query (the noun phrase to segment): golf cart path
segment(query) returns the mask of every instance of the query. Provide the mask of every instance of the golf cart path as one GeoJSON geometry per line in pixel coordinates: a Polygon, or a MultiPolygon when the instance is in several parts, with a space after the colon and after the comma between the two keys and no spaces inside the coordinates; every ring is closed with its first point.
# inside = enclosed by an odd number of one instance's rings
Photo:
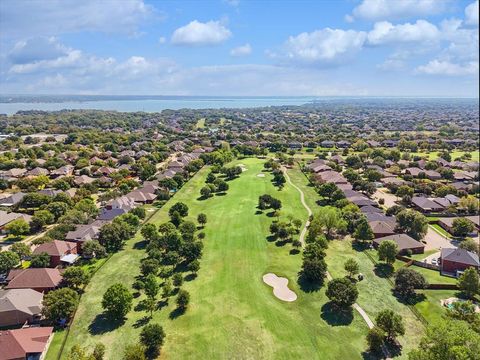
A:
{"type": "MultiPolygon", "coordinates": [[[[300,194],[300,199],[302,204],[308,213],[308,219],[302,231],[299,239],[302,244],[302,248],[305,244],[304,239],[308,227],[310,223],[310,216],[312,215],[312,211],[305,201],[305,197],[303,191],[291,181],[286,168],[282,166],[282,170],[285,176],[288,183],[296,189],[300,194]]],[[[356,303],[354,303],[353,307],[362,317],[366,323],[370,330],[375,326],[373,322],[365,311],[356,303]]],[[[386,358],[386,359],[390,359],[390,355],[387,349],[383,345],[382,349],[386,358]]],[[[333,279],[330,273],[327,270],[326,274],[327,280],[330,281],[333,279]]]]}
{"type": "Polygon", "coordinates": [[[302,190],[292,182],[285,167],[281,167],[288,183],[297,190],[300,194],[300,199],[302,204],[307,211],[308,215],[307,221],[306,222],[302,230],[300,235],[299,240],[302,244],[302,248],[305,244],[304,239],[307,232],[308,227],[310,224],[310,218],[313,214],[312,211],[306,203],[305,200],[305,196],[302,190]]]}

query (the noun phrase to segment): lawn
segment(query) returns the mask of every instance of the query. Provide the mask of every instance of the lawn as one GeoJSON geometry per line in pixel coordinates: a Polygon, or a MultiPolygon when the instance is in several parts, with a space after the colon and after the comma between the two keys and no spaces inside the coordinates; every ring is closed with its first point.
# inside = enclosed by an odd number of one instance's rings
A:
{"type": "Polygon", "coordinates": [[[206,120],[205,118],[202,118],[197,121],[196,126],[197,129],[201,129],[205,128],[205,124],[206,120]]]}
{"type": "Polygon", "coordinates": [[[441,235],[447,238],[451,238],[451,235],[439,225],[437,224],[430,224],[429,227],[430,225],[433,229],[435,231],[441,235]]]}
{"type": "MultiPolygon", "coordinates": [[[[352,318],[339,321],[323,307],[327,301],[323,289],[305,294],[295,282],[301,262],[301,255],[289,255],[290,245],[280,246],[266,239],[272,218],[263,213],[255,214],[259,194],[270,193],[283,202],[282,217],[286,218],[288,213],[305,221],[307,213],[300,203],[298,192],[287,184],[281,192],[272,186],[270,173],[263,178],[256,176],[263,170],[263,159],[241,159],[247,170],[239,178],[231,181],[227,195],[214,197],[207,200],[198,200],[199,190],[204,184],[208,169],[201,170],[161,209],[149,220],[157,225],[168,220],[168,208],[178,201],[186,202],[190,209],[189,217],[194,220],[199,212],[207,213],[208,221],[205,229],[204,252],[198,278],[185,283],[183,287],[190,292],[191,300],[187,313],[172,320],[169,316],[175,307],[174,298],[160,310],[155,312],[153,322],[161,324],[168,335],[160,358],[236,359],[240,358],[285,359],[299,358],[320,359],[361,359],[365,346],[366,325],[358,314],[354,313],[352,318]],[[290,288],[297,293],[298,299],[292,303],[284,303],[273,296],[272,289],[262,282],[262,275],[270,271],[288,278],[290,288]]],[[[106,359],[118,359],[125,345],[137,341],[142,318],[147,314],[143,311],[131,311],[123,325],[115,329],[101,318],[101,298],[106,288],[116,281],[130,286],[139,272],[139,263],[145,252],[139,245],[141,239],[138,235],[127,243],[124,250],[114,255],[94,275],[83,296],[66,344],[67,351],[76,343],[92,348],[96,342],[103,342],[107,347],[106,359]]],[[[55,359],[55,354],[49,352],[48,359],[55,359]]],[[[135,299],[135,305],[144,297],[135,299]]]]}
{"type": "MultiPolygon", "coordinates": [[[[360,272],[365,276],[364,280],[358,283],[359,297],[357,302],[367,313],[373,320],[378,312],[384,309],[391,309],[402,315],[406,326],[407,334],[399,340],[404,347],[401,358],[406,358],[408,351],[417,345],[423,331],[423,326],[408,307],[398,301],[391,292],[392,286],[389,281],[376,275],[374,271],[374,265],[364,252],[357,251],[353,249],[349,240],[336,240],[331,242],[328,250],[326,259],[330,273],[334,277],[344,277],[346,273],[343,268],[344,262],[349,258],[355,258],[360,265],[360,272]]],[[[314,213],[319,211],[319,207],[316,202],[319,197],[312,186],[309,186],[308,180],[298,167],[296,166],[288,171],[290,178],[296,185],[302,189],[305,194],[305,200],[314,213]]],[[[376,257],[376,251],[372,250],[372,256],[376,257]]]]}
{"type": "MultiPolygon", "coordinates": [[[[433,151],[428,153],[426,152],[411,152],[410,154],[413,156],[418,156],[427,158],[429,160],[436,160],[439,156],[439,152],[437,151],[433,151]]],[[[450,153],[452,160],[456,160],[455,159],[460,157],[467,152],[461,151],[452,151],[454,152],[450,152],[450,153]]],[[[478,162],[480,157],[480,153],[477,149],[477,151],[473,151],[469,153],[472,155],[472,159],[468,161],[476,161],[478,162]]]]}
{"type": "Polygon", "coordinates": [[[446,308],[442,306],[440,302],[442,299],[446,299],[457,296],[458,291],[454,290],[424,290],[417,293],[425,295],[425,300],[417,303],[415,307],[425,318],[430,324],[437,322],[446,314],[446,308]]]}

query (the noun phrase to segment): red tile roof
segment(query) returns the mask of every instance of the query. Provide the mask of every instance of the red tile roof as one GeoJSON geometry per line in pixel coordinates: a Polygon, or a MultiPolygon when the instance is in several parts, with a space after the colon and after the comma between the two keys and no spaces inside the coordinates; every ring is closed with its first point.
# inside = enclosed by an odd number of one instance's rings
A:
{"type": "Polygon", "coordinates": [[[53,327],[31,327],[33,328],[18,329],[14,330],[0,331],[0,360],[22,359],[26,357],[27,354],[43,353],[46,349],[51,335],[52,335],[53,327]]]}
{"type": "Polygon", "coordinates": [[[65,241],[55,240],[50,242],[39,245],[33,252],[33,254],[40,254],[45,252],[50,256],[62,256],[70,252],[71,250],[76,248],[76,243],[65,241]]]}
{"type": "Polygon", "coordinates": [[[7,278],[8,284],[5,288],[10,289],[29,288],[34,289],[53,288],[58,287],[62,280],[62,275],[58,269],[46,268],[30,268],[28,269],[15,269],[10,271],[7,278]]]}

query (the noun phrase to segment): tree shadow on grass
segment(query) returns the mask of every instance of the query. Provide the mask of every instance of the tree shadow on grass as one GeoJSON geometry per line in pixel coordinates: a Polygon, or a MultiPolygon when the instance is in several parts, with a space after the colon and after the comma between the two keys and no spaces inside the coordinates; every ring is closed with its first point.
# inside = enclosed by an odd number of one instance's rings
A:
{"type": "Polygon", "coordinates": [[[133,248],[137,250],[141,250],[145,249],[147,245],[147,241],[146,240],[142,240],[137,242],[133,245],[133,248]]]}
{"type": "Polygon", "coordinates": [[[296,255],[300,253],[300,250],[298,249],[291,249],[289,253],[291,254],[289,255],[296,255]]]}
{"type": "Polygon", "coordinates": [[[90,334],[95,335],[100,335],[114,330],[124,324],[125,319],[117,320],[107,317],[105,313],[102,313],[97,315],[88,328],[90,334]]]}
{"type": "Polygon", "coordinates": [[[416,293],[411,296],[407,297],[403,296],[397,292],[393,289],[392,288],[392,293],[397,300],[399,302],[405,305],[415,305],[426,300],[426,296],[424,294],[420,294],[416,293]]]}
{"type": "Polygon", "coordinates": [[[400,356],[402,353],[403,346],[397,341],[392,342],[390,341],[386,341],[385,344],[386,348],[391,356],[392,358],[400,356]]]}
{"type": "Polygon", "coordinates": [[[259,215],[263,214],[263,211],[259,210],[258,209],[255,213],[255,215],[259,215]]]}
{"type": "Polygon", "coordinates": [[[266,237],[267,241],[269,242],[273,242],[277,240],[277,237],[274,235],[270,235],[266,237]]]}
{"type": "Polygon", "coordinates": [[[278,247],[282,247],[286,245],[286,244],[290,242],[289,241],[288,239],[286,240],[279,240],[275,242],[275,245],[278,247]]]}
{"type": "Polygon", "coordinates": [[[186,276],[185,276],[184,280],[188,282],[191,281],[192,281],[197,278],[197,274],[191,273],[189,274],[186,276]]]}
{"type": "Polygon", "coordinates": [[[370,244],[367,242],[357,241],[353,241],[352,244],[352,249],[353,249],[358,252],[362,252],[366,250],[370,249],[370,244]]]}
{"type": "Polygon", "coordinates": [[[218,192],[220,193],[216,193],[215,196],[223,196],[227,195],[227,192],[218,192]]]}
{"type": "Polygon", "coordinates": [[[381,263],[377,263],[374,268],[374,272],[376,275],[377,276],[381,278],[389,278],[393,276],[394,270],[393,266],[389,265],[391,264],[381,263]]]}
{"type": "Polygon", "coordinates": [[[322,306],[321,311],[321,316],[323,320],[332,326],[346,326],[350,324],[353,320],[353,309],[350,307],[345,309],[341,309],[334,306],[332,302],[328,302],[322,306]]]}
{"type": "Polygon", "coordinates": [[[148,324],[151,319],[150,316],[144,316],[136,321],[133,325],[134,328],[137,328],[142,327],[147,324],[148,324]]]}
{"type": "Polygon", "coordinates": [[[185,313],[186,309],[176,307],[178,308],[173,309],[169,315],[169,317],[172,321],[173,320],[177,318],[185,313]]]}
{"type": "Polygon", "coordinates": [[[363,360],[376,360],[385,359],[385,358],[384,354],[380,351],[380,352],[367,351],[363,351],[361,354],[363,360]]]}
{"type": "Polygon", "coordinates": [[[274,217],[275,215],[275,211],[271,211],[266,214],[268,217],[274,217]]]}
{"type": "Polygon", "coordinates": [[[159,301],[157,304],[157,310],[160,310],[164,308],[165,307],[167,307],[169,302],[168,301],[168,297],[167,299],[159,301]]]}
{"type": "Polygon", "coordinates": [[[300,288],[302,291],[307,293],[316,292],[322,287],[323,283],[324,282],[314,282],[307,280],[300,272],[297,283],[299,284],[300,288]]]}

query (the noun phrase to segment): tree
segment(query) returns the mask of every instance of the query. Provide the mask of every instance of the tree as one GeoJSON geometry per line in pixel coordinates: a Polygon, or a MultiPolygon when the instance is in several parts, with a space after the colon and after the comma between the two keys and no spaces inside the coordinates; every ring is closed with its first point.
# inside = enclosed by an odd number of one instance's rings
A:
{"type": "Polygon", "coordinates": [[[402,210],[396,215],[397,219],[397,228],[417,240],[423,239],[427,232],[428,228],[428,219],[423,215],[417,211],[413,210],[402,210]]]}
{"type": "Polygon", "coordinates": [[[199,261],[195,259],[196,260],[192,260],[188,265],[188,270],[194,274],[195,274],[199,271],[200,267],[200,265],[199,261]]]}
{"type": "Polygon", "coordinates": [[[455,218],[453,221],[452,225],[453,235],[459,237],[465,237],[473,232],[475,228],[475,225],[469,219],[460,217],[461,218],[455,218]]]}
{"type": "Polygon", "coordinates": [[[0,274],[5,274],[7,273],[17,265],[20,261],[20,256],[16,253],[12,251],[2,251],[4,252],[0,252],[0,274]]]}
{"type": "Polygon", "coordinates": [[[378,248],[378,254],[379,258],[381,261],[385,261],[387,264],[391,265],[395,262],[396,256],[398,253],[398,245],[392,240],[386,240],[381,242],[378,248]]]}
{"type": "Polygon", "coordinates": [[[190,299],[190,295],[186,290],[180,289],[178,293],[176,301],[178,309],[182,310],[180,311],[185,311],[189,303],[190,299]]]}
{"type": "Polygon", "coordinates": [[[210,188],[211,187],[205,186],[200,189],[200,193],[203,199],[204,197],[205,199],[210,197],[212,192],[210,188]]]}
{"type": "Polygon", "coordinates": [[[57,220],[61,217],[66,214],[69,208],[69,206],[67,203],[59,201],[55,201],[50,203],[46,206],[46,210],[47,210],[52,214],[53,214],[55,220],[57,220]]]}
{"type": "Polygon", "coordinates": [[[7,224],[5,227],[6,232],[15,236],[19,236],[27,234],[30,232],[30,227],[28,223],[23,219],[19,218],[19,219],[14,220],[7,224]]]}
{"type": "Polygon", "coordinates": [[[165,298],[166,298],[171,295],[171,294],[173,290],[171,282],[168,278],[164,283],[162,287],[162,297],[165,298]]]}
{"type": "Polygon", "coordinates": [[[387,340],[392,341],[399,335],[404,335],[405,331],[405,327],[401,316],[388,309],[384,309],[378,314],[376,318],[376,322],[377,326],[385,332],[387,336],[387,340]]]}
{"type": "Polygon", "coordinates": [[[10,250],[17,254],[21,259],[25,258],[31,255],[31,248],[27,244],[20,242],[15,242],[10,248],[10,250]]]}
{"type": "Polygon", "coordinates": [[[353,305],[358,297],[358,291],[356,286],[350,279],[346,278],[338,278],[330,281],[327,286],[326,295],[334,305],[336,307],[345,309],[353,305]]]}
{"type": "Polygon", "coordinates": [[[109,287],[106,291],[103,296],[102,302],[102,306],[108,316],[114,320],[122,320],[131,309],[132,305],[133,297],[129,290],[122,284],[118,283],[109,287]]]}
{"type": "Polygon", "coordinates": [[[114,252],[118,251],[122,248],[124,243],[130,236],[130,232],[127,224],[121,221],[113,221],[115,222],[104,224],[100,230],[98,238],[100,243],[110,252],[114,252]]]}
{"type": "Polygon", "coordinates": [[[322,208],[320,212],[317,214],[312,222],[317,222],[320,228],[327,230],[326,231],[327,238],[331,238],[334,230],[341,230],[346,227],[346,223],[343,218],[340,210],[334,207],[327,206],[322,208]]]}
{"type": "Polygon", "coordinates": [[[153,258],[146,258],[141,261],[141,271],[144,276],[147,276],[151,274],[155,275],[158,273],[159,267],[160,265],[158,260],[153,258]]]}
{"type": "Polygon", "coordinates": [[[375,326],[371,329],[370,329],[366,337],[369,350],[375,353],[379,353],[381,351],[384,341],[385,336],[385,332],[380,328],[377,326],[375,326]]]}
{"type": "Polygon", "coordinates": [[[395,275],[395,291],[401,296],[407,299],[415,295],[415,289],[423,289],[427,286],[427,282],[422,274],[412,269],[406,268],[401,268],[395,275]]]}
{"type": "Polygon", "coordinates": [[[202,213],[200,213],[199,215],[198,213],[197,220],[198,222],[203,228],[207,222],[207,218],[206,214],[202,213]]]}
{"type": "Polygon", "coordinates": [[[275,198],[271,198],[270,203],[270,207],[276,211],[280,210],[282,208],[282,204],[280,200],[275,198]]]}
{"type": "Polygon", "coordinates": [[[357,240],[364,241],[368,241],[373,239],[374,238],[374,234],[367,220],[364,216],[362,216],[357,223],[357,225],[356,229],[354,233],[354,238],[357,240]]]}
{"type": "Polygon", "coordinates": [[[94,348],[92,355],[92,357],[96,360],[103,360],[105,352],[105,345],[101,343],[97,343],[94,348]]]}
{"type": "Polygon", "coordinates": [[[143,328],[140,334],[140,343],[145,347],[145,351],[147,355],[151,358],[155,357],[156,358],[159,354],[165,338],[165,333],[162,327],[158,324],[146,324],[143,328]]]}
{"type": "Polygon", "coordinates": [[[478,359],[478,354],[480,354],[480,334],[472,330],[466,322],[451,320],[439,321],[428,327],[426,334],[421,340],[419,348],[409,353],[409,360],[449,360],[478,359]]]}
{"type": "Polygon", "coordinates": [[[79,300],[79,296],[76,291],[69,288],[62,288],[55,290],[51,291],[44,295],[42,305],[43,303],[42,313],[45,317],[48,320],[52,323],[57,323],[62,320],[66,320],[68,321],[73,314],[75,310],[79,300]]]}
{"type": "Polygon", "coordinates": [[[33,268],[45,268],[50,266],[50,257],[47,252],[43,252],[41,253],[32,255],[30,263],[30,267],[33,268]]]}
{"type": "Polygon", "coordinates": [[[349,258],[344,264],[344,268],[347,272],[349,277],[353,278],[353,277],[359,273],[359,266],[358,262],[354,259],[353,258],[349,258]]]}
{"type": "Polygon", "coordinates": [[[82,244],[82,256],[87,258],[91,258],[95,257],[98,258],[102,258],[106,256],[106,249],[96,240],[88,240],[82,244]]]}
{"type": "Polygon", "coordinates": [[[459,247],[468,251],[480,254],[480,248],[476,241],[472,239],[465,239],[460,243],[459,247]]]}
{"type": "Polygon", "coordinates": [[[183,278],[182,274],[178,273],[175,273],[172,278],[173,284],[176,287],[180,287],[183,283],[183,278]]]}
{"type": "Polygon", "coordinates": [[[453,319],[465,321],[471,324],[480,323],[480,314],[477,314],[476,309],[476,305],[473,304],[472,301],[456,301],[451,304],[447,311],[447,316],[453,319]]]}
{"type": "Polygon", "coordinates": [[[145,350],[143,346],[139,344],[130,344],[125,347],[124,353],[122,359],[123,360],[145,360],[147,359],[145,355],[145,350]]]}
{"type": "Polygon", "coordinates": [[[169,210],[169,215],[171,216],[174,212],[178,212],[180,215],[180,216],[184,217],[188,216],[188,213],[189,209],[187,205],[181,202],[176,202],[169,210]]]}
{"type": "Polygon", "coordinates": [[[157,281],[156,276],[152,274],[150,274],[145,278],[144,283],[144,291],[147,297],[154,299],[157,297],[159,290],[159,285],[157,281]]]}
{"type": "Polygon", "coordinates": [[[63,280],[67,286],[77,289],[83,285],[86,285],[88,282],[88,276],[86,272],[82,267],[76,266],[71,266],[73,267],[68,267],[63,274],[63,280]]]}
{"type": "Polygon", "coordinates": [[[471,267],[467,269],[463,273],[458,280],[458,286],[461,291],[468,297],[473,298],[476,294],[480,294],[480,278],[476,269],[471,267]]]}
{"type": "Polygon", "coordinates": [[[146,223],[141,229],[141,233],[144,238],[148,241],[150,242],[158,237],[158,233],[157,229],[155,225],[151,223],[146,223]]]}
{"type": "Polygon", "coordinates": [[[458,205],[461,208],[466,209],[468,213],[478,213],[480,206],[480,200],[471,195],[461,198],[458,205]]]}
{"type": "Polygon", "coordinates": [[[301,274],[306,280],[317,283],[322,283],[326,275],[327,267],[326,262],[322,259],[312,259],[304,258],[302,265],[301,274]]]}

